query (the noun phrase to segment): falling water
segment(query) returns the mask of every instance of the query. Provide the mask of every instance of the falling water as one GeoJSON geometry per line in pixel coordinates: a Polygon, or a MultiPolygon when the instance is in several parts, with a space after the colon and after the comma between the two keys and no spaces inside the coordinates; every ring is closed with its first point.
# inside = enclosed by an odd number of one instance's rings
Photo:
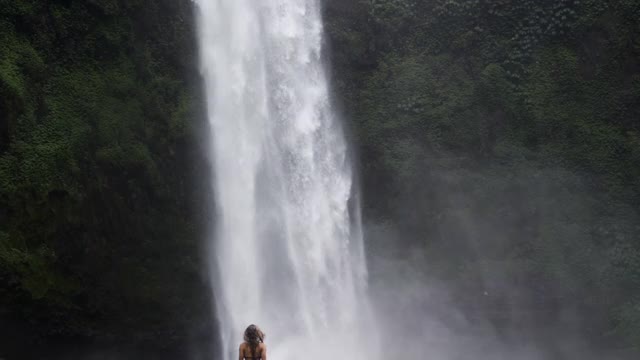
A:
{"type": "Polygon", "coordinates": [[[218,214],[211,258],[212,270],[218,280],[214,290],[220,322],[224,357],[232,356],[246,326],[254,322],[266,331],[271,356],[280,360],[306,359],[358,359],[371,358],[367,351],[372,348],[370,320],[366,295],[366,269],[359,220],[353,205],[352,175],[344,135],[330,104],[328,85],[321,58],[323,31],[319,0],[198,0],[202,70],[205,79],[209,118],[212,130],[212,154],[218,214]]]}

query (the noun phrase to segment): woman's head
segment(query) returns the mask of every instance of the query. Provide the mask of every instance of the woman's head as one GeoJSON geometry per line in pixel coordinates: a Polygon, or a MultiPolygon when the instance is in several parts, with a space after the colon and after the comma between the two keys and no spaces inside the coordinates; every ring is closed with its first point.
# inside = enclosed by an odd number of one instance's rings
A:
{"type": "Polygon", "coordinates": [[[258,326],[252,324],[247,327],[244,333],[244,341],[252,345],[255,345],[264,342],[265,334],[260,330],[258,326]]]}

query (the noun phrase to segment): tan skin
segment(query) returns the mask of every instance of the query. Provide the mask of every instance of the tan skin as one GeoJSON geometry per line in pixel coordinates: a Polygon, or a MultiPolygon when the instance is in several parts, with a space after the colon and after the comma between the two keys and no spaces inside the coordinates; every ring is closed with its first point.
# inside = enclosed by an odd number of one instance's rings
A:
{"type": "Polygon", "coordinates": [[[238,359],[241,360],[249,359],[250,360],[256,360],[256,359],[267,360],[267,352],[266,345],[263,343],[258,344],[255,351],[255,359],[252,358],[251,349],[249,343],[243,342],[239,348],[239,355],[238,359]]]}

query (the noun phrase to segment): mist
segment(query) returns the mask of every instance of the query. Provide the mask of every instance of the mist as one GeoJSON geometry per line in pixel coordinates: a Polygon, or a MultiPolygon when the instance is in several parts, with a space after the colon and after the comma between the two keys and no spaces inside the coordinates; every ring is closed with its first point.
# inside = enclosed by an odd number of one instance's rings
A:
{"type": "Polygon", "coordinates": [[[608,259],[603,259],[607,252],[605,243],[585,243],[585,239],[600,235],[589,233],[592,226],[607,227],[618,236],[633,236],[639,217],[631,208],[608,209],[587,186],[589,179],[563,169],[536,168],[524,162],[514,167],[484,165],[460,172],[464,159],[441,154],[436,161],[433,155],[408,159],[411,179],[399,177],[395,180],[400,188],[389,207],[395,209],[392,216],[380,222],[364,222],[365,236],[367,246],[371,296],[382,339],[382,358],[403,355],[409,358],[453,359],[511,359],[534,360],[569,359],[636,359],[639,353],[633,349],[611,350],[611,343],[598,343],[593,330],[609,309],[591,301],[609,290],[589,281],[612,270],[608,259]],[[544,226],[554,222],[567,223],[552,239],[539,238],[544,226]],[[616,219],[626,218],[628,227],[614,226],[602,214],[614,212],[616,219]],[[561,258],[548,258],[549,253],[562,252],[561,258]]]}

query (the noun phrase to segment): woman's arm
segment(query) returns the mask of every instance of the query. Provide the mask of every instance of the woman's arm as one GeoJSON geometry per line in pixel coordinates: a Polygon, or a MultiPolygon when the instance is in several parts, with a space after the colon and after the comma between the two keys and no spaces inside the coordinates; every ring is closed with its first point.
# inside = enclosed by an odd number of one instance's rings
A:
{"type": "Polygon", "coordinates": [[[243,347],[242,343],[239,348],[239,355],[238,360],[244,360],[243,347]]]}
{"type": "Polygon", "coordinates": [[[261,360],[267,360],[267,351],[266,344],[263,343],[261,347],[262,347],[261,358],[261,360]]]}

